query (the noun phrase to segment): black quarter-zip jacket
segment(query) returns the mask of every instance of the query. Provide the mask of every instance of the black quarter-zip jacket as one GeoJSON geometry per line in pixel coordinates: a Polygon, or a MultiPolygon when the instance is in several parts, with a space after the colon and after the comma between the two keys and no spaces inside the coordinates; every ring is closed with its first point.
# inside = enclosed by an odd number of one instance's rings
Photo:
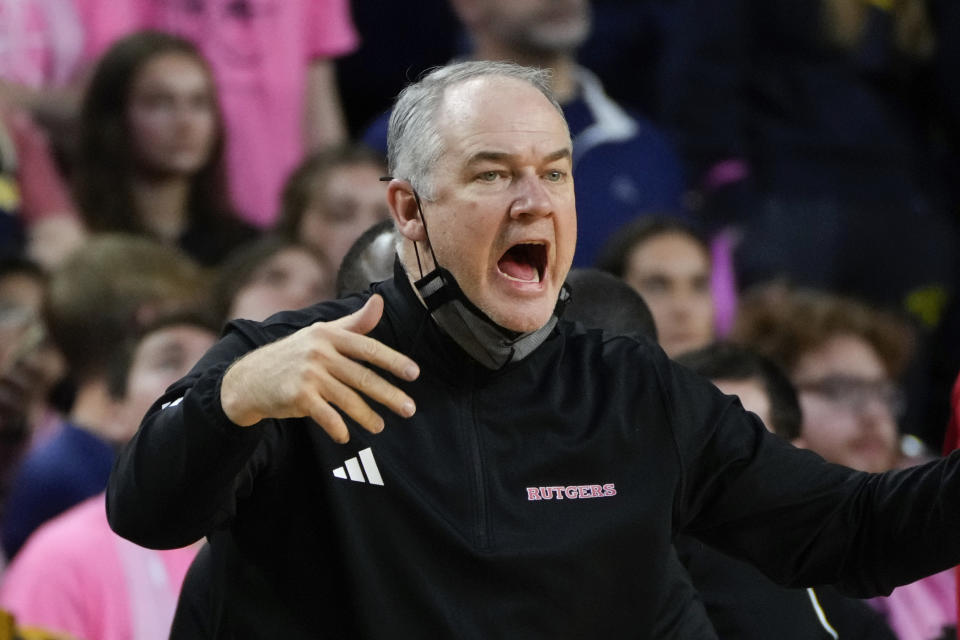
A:
{"type": "Polygon", "coordinates": [[[244,353],[317,321],[332,320],[358,309],[369,294],[279,314],[263,323],[237,321],[186,377],[173,385],[149,411],[138,433],[118,457],[108,488],[108,515],[115,532],[146,547],[172,548],[209,536],[210,625],[216,638],[646,638],[666,592],[668,547],[677,531],[690,532],[729,554],[750,560],[778,582],[798,587],[834,583],[856,596],[874,595],[960,562],[960,460],[956,456],[912,469],[874,476],[833,465],[768,433],[756,418],[704,380],[670,362],[657,346],[640,338],[610,336],[564,321],[536,351],[522,361],[493,372],[470,360],[431,320],[401,271],[372,289],[385,297],[385,316],[369,335],[411,356],[422,371],[415,382],[396,381],[419,406],[415,417],[404,420],[379,407],[388,425],[376,436],[350,422],[351,442],[337,445],[310,419],[267,420],[246,429],[232,424],[222,411],[218,390],[225,368],[244,353]]]}

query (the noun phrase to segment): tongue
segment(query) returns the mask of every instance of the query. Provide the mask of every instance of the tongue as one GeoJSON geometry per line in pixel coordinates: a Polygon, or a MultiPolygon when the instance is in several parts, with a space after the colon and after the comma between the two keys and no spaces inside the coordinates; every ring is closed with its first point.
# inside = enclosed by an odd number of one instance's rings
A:
{"type": "Polygon", "coordinates": [[[529,263],[517,261],[511,254],[513,252],[508,252],[498,263],[500,270],[505,274],[516,279],[526,281],[538,281],[538,276],[537,269],[529,263]]]}

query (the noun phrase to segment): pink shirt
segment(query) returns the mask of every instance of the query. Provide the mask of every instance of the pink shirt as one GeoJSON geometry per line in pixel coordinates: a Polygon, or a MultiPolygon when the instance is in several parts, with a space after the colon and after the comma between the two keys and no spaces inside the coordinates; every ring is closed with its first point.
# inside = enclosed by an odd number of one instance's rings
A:
{"type": "Polygon", "coordinates": [[[880,597],[869,600],[870,604],[883,615],[900,640],[930,640],[941,637],[943,626],[957,624],[957,612],[956,585],[954,571],[950,569],[896,589],[887,597],[880,597]]]}
{"type": "Polygon", "coordinates": [[[37,626],[91,640],[160,640],[168,637],[179,592],[186,572],[196,553],[197,546],[167,551],[147,550],[122,539],[111,531],[106,518],[104,493],[84,502],[44,525],[33,534],[7,569],[0,584],[0,607],[10,611],[21,626],[37,626]]]}
{"type": "Polygon", "coordinates": [[[83,33],[72,0],[0,0],[0,78],[37,89],[64,85],[74,79],[82,64],[83,33]]]}
{"type": "Polygon", "coordinates": [[[91,60],[100,55],[115,39],[142,27],[156,28],[176,33],[196,43],[210,62],[218,86],[227,132],[227,168],[234,204],[246,220],[258,226],[270,226],[276,217],[283,182],[303,156],[303,122],[309,62],[343,55],[357,47],[358,37],[351,20],[348,0],[201,0],[76,0],[87,36],[86,54],[91,60]]]}
{"type": "Polygon", "coordinates": [[[27,225],[42,219],[58,215],[68,215],[73,217],[77,215],[66,184],[56,167],[49,141],[44,131],[38,127],[27,113],[18,109],[0,106],[0,119],[15,143],[17,166],[16,174],[21,198],[19,214],[27,225]]]}

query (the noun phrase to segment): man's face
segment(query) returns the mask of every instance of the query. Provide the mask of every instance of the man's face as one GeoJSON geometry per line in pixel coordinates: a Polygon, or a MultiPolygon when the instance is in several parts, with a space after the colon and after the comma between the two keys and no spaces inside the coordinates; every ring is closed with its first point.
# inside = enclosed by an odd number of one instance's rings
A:
{"type": "Polygon", "coordinates": [[[433,173],[436,200],[423,202],[427,230],[439,263],[454,275],[468,298],[498,324],[512,330],[524,332],[538,329],[549,320],[572,260],[576,241],[575,201],[571,168],[571,142],[563,117],[537,89],[517,79],[486,75],[449,88],[438,111],[438,127],[446,149],[433,173]]]}
{"type": "Polygon", "coordinates": [[[586,40],[590,30],[590,12],[587,0],[481,0],[480,20],[476,26],[490,37],[515,50],[533,53],[572,53],[586,40]]]}
{"type": "Polygon", "coordinates": [[[828,460],[866,471],[879,472],[894,467],[898,459],[896,413],[897,395],[882,363],[872,346],[860,338],[852,335],[839,335],[802,357],[793,373],[803,413],[801,436],[796,444],[815,451],[828,460]]]}
{"type": "Polygon", "coordinates": [[[705,346],[714,339],[714,307],[710,284],[710,259],[701,245],[683,233],[668,232],[651,238],[634,248],[628,256],[623,279],[642,296],[650,308],[655,321],[660,344],[670,357],[705,346]]]}

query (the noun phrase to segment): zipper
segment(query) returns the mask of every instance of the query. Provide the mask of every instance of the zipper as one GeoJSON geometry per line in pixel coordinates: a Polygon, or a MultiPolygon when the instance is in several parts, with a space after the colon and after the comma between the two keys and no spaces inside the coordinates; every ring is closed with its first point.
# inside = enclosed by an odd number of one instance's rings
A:
{"type": "Polygon", "coordinates": [[[487,496],[482,452],[480,443],[479,424],[476,413],[476,385],[471,383],[469,406],[469,427],[467,431],[472,462],[475,503],[475,516],[474,527],[475,543],[479,549],[486,549],[489,545],[489,530],[487,496]]]}

